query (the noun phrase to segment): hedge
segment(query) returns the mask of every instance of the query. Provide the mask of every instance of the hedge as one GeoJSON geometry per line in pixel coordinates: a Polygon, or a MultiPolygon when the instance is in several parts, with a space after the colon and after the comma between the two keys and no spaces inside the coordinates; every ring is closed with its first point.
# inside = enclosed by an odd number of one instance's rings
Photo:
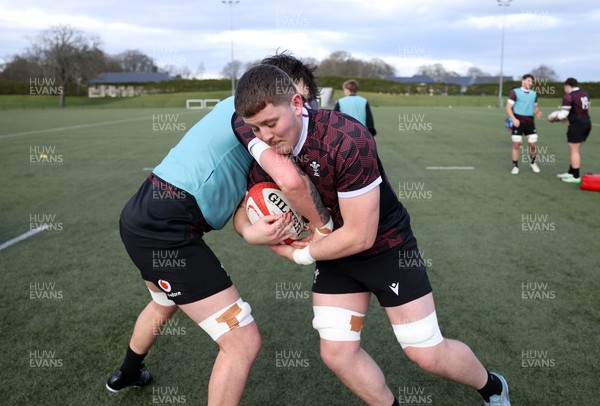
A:
{"type": "MultiPolygon", "coordinates": [[[[356,78],[360,86],[360,91],[379,93],[404,94],[413,94],[460,95],[460,85],[440,83],[422,84],[397,82],[375,78],[356,78]]],[[[193,80],[177,79],[156,83],[134,83],[121,85],[129,85],[142,86],[150,93],[174,93],[212,91],[221,91],[231,89],[231,79],[217,79],[193,80]]],[[[43,94],[43,92],[57,92],[55,87],[36,86],[27,82],[14,82],[0,81],[0,94],[10,95],[15,94],[25,95],[32,94],[43,94]]],[[[533,87],[538,91],[539,98],[553,98],[562,97],[563,91],[563,82],[546,82],[533,87]]],[[[498,95],[498,83],[472,85],[467,88],[466,95],[498,95]]],[[[328,76],[319,78],[319,87],[331,87],[335,90],[341,90],[344,82],[351,78],[345,77],[328,76]]],[[[600,97],[600,82],[580,83],[581,88],[587,91],[592,99],[600,97]]],[[[87,86],[83,85],[70,84],[67,88],[67,96],[87,96],[87,86]]],[[[521,86],[521,81],[511,81],[503,83],[503,96],[507,96],[512,88],[521,86]]]]}

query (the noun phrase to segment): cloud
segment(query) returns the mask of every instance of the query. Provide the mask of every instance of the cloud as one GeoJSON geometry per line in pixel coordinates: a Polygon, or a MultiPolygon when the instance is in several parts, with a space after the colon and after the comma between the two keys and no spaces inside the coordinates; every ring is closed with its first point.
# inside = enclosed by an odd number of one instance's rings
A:
{"type": "MultiPolygon", "coordinates": [[[[504,16],[504,20],[506,29],[535,30],[546,28],[555,28],[563,25],[563,20],[550,14],[543,10],[529,10],[516,13],[508,13],[504,16]]],[[[491,16],[471,16],[464,19],[462,23],[466,25],[480,30],[489,29],[501,29],[503,22],[503,15],[495,15],[491,16]]]]}
{"type": "Polygon", "coordinates": [[[259,59],[280,49],[290,49],[296,56],[323,59],[338,50],[349,52],[353,57],[367,60],[378,58],[398,68],[399,74],[410,75],[419,65],[437,63],[448,64],[447,69],[462,73],[470,66],[477,66],[494,74],[499,68],[502,19],[505,12],[506,42],[505,66],[508,73],[516,73],[544,62],[551,66],[563,63],[564,55],[556,49],[564,49],[565,54],[587,54],[587,64],[564,68],[574,74],[587,79],[598,76],[596,67],[598,60],[588,48],[600,40],[600,30],[594,29],[600,20],[600,10],[592,0],[583,0],[569,5],[557,0],[533,0],[513,2],[508,8],[497,7],[495,1],[451,0],[444,2],[432,0],[395,1],[377,0],[322,0],[317,3],[243,0],[231,8],[217,0],[199,3],[195,0],[179,0],[175,6],[162,0],[104,0],[100,2],[83,2],[79,0],[64,0],[58,3],[50,3],[46,0],[22,0],[18,2],[0,0],[0,48],[5,56],[24,52],[29,44],[27,39],[54,25],[68,24],[87,33],[99,36],[107,53],[114,54],[130,49],[136,49],[176,66],[181,62],[192,70],[203,62],[207,75],[218,73],[230,59],[231,30],[230,25],[233,16],[235,59],[247,62],[259,59]],[[519,43],[526,43],[527,52],[514,53],[519,43]]]}

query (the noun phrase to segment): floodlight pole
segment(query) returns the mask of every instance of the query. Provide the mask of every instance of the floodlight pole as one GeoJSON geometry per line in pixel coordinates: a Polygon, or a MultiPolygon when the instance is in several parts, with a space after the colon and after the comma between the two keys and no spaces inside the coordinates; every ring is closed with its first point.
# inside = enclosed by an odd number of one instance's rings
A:
{"type": "Polygon", "coordinates": [[[235,80],[234,59],[234,49],[233,26],[233,5],[239,3],[239,0],[234,1],[230,0],[227,1],[223,0],[222,1],[223,4],[229,4],[230,8],[230,19],[231,41],[231,84],[232,96],[236,95],[235,94],[235,80]]]}
{"type": "Polygon", "coordinates": [[[505,14],[506,14],[504,10],[509,6],[512,0],[497,0],[498,6],[503,7],[502,16],[502,29],[501,52],[501,63],[500,67],[499,88],[499,96],[498,104],[499,108],[503,108],[503,71],[504,49],[505,25],[505,14]]]}

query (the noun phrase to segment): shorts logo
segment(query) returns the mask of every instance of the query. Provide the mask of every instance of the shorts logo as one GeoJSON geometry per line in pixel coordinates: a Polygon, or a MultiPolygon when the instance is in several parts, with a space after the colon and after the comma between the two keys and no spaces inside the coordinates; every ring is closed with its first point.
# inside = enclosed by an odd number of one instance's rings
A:
{"type": "Polygon", "coordinates": [[[389,286],[392,291],[398,296],[399,287],[399,283],[397,282],[390,285],[389,286]]]}
{"type": "Polygon", "coordinates": [[[158,281],[158,283],[161,289],[162,289],[166,292],[170,292],[171,291],[171,287],[170,283],[162,279],[158,281]]]}

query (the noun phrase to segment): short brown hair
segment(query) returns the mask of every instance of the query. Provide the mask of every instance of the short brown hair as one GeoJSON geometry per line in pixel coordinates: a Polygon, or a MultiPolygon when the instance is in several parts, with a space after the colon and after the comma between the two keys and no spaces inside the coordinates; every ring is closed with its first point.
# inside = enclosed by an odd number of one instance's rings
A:
{"type": "Polygon", "coordinates": [[[343,84],[343,88],[348,90],[352,94],[358,93],[357,92],[359,88],[359,85],[357,81],[353,79],[352,79],[345,81],[343,84]]]}
{"type": "Polygon", "coordinates": [[[272,65],[258,65],[251,68],[239,79],[235,95],[235,109],[237,113],[243,117],[251,117],[255,115],[265,108],[268,104],[279,105],[291,101],[293,95],[297,93],[295,85],[293,81],[284,71],[277,67],[272,65]]]}
{"type": "Polygon", "coordinates": [[[524,80],[528,78],[531,78],[534,82],[535,80],[535,79],[533,75],[531,74],[526,74],[522,76],[522,80],[524,80]]]}
{"type": "Polygon", "coordinates": [[[296,85],[301,79],[308,91],[308,99],[317,99],[319,96],[319,91],[317,81],[314,74],[317,68],[317,66],[303,62],[292,55],[288,50],[265,57],[260,63],[277,66],[287,73],[296,82],[296,85]]]}
{"type": "Polygon", "coordinates": [[[573,87],[577,87],[578,85],[578,81],[574,78],[571,77],[567,78],[564,84],[573,87]]]}

